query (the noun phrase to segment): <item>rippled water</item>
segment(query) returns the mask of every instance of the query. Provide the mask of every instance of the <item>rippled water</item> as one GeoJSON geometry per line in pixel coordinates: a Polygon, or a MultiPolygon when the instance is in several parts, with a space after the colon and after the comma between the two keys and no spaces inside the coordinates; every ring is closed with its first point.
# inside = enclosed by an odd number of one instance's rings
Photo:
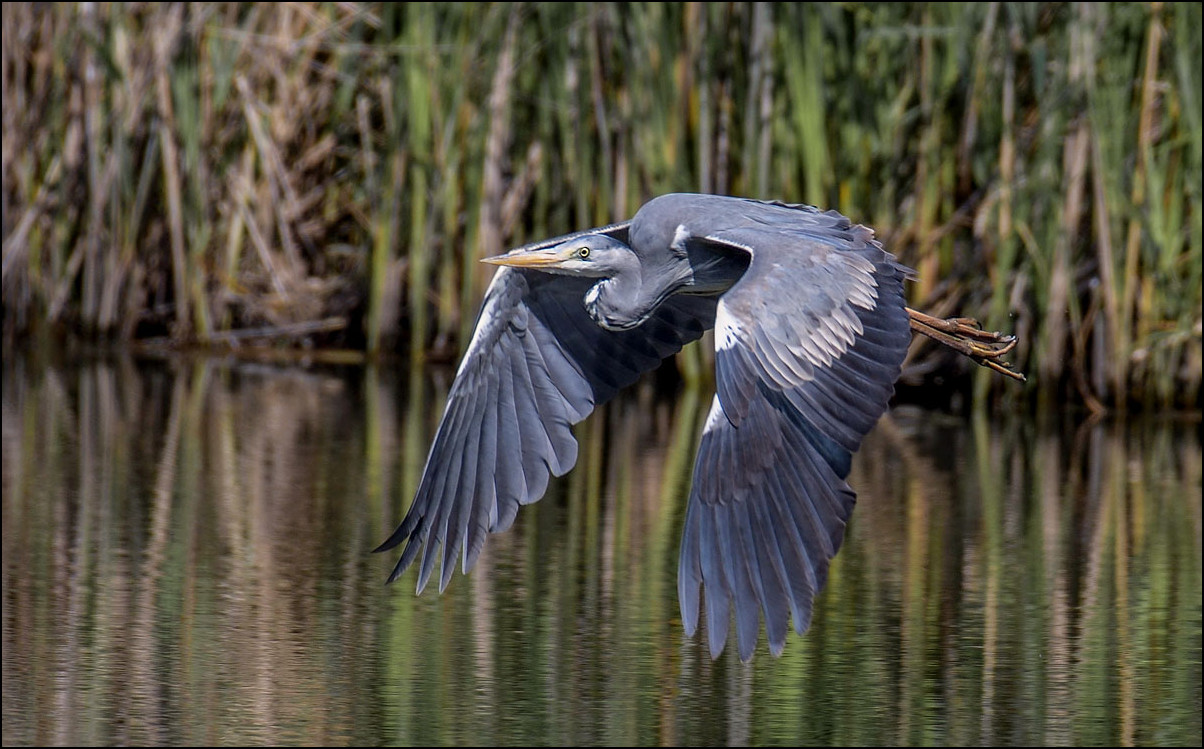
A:
{"type": "Polygon", "coordinates": [[[454,578],[446,592],[415,595],[413,569],[393,587],[382,584],[396,556],[368,554],[400,520],[418,477],[451,373],[441,369],[411,378],[360,367],[304,367],[209,360],[142,362],[120,359],[66,367],[5,355],[3,377],[3,744],[504,744],[527,745],[702,744],[1199,745],[1201,741],[1201,451],[1198,421],[1173,419],[1039,425],[1022,418],[962,418],[898,408],[868,437],[849,478],[860,500],[809,633],[791,636],[781,659],[769,656],[763,638],[753,662],[741,665],[732,650],[712,662],[702,640],[683,637],[676,600],[676,549],[705,392],[657,395],[647,382],[578,427],[582,461],[504,534],[491,537],[475,571],[454,578]]]}

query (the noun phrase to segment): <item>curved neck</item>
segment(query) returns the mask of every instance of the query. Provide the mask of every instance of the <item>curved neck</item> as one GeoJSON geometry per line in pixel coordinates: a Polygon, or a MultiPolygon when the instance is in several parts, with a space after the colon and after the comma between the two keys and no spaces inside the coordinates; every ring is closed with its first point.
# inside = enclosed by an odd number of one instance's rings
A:
{"type": "Polygon", "coordinates": [[[597,324],[608,330],[625,330],[635,327],[643,321],[651,311],[653,305],[647,303],[642,297],[641,275],[637,266],[633,272],[622,272],[601,280],[589,289],[583,299],[586,309],[597,324]]]}
{"type": "Polygon", "coordinates": [[[688,281],[688,275],[683,277],[679,268],[653,268],[653,273],[646,274],[637,257],[632,252],[629,262],[625,262],[609,277],[604,279],[589,289],[584,298],[585,306],[590,315],[600,326],[609,330],[628,330],[644,322],[662,301],[688,281]]]}

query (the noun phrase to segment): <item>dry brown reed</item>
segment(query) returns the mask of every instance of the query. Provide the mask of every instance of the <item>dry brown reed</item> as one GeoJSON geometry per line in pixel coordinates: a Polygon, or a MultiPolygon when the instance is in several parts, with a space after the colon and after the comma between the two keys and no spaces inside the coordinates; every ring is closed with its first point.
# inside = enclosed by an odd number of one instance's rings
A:
{"type": "MultiPolygon", "coordinates": [[[[247,328],[261,331],[325,321],[309,343],[450,359],[463,346],[487,277],[475,260],[528,239],[623,219],[654,193],[695,190],[804,201],[840,210],[877,230],[889,247],[921,272],[912,305],[971,316],[1022,336],[1016,362],[1037,389],[1102,408],[1133,403],[1199,406],[1201,373],[1201,11],[1195,4],[402,4],[5,4],[3,11],[3,325],[6,345],[52,332],[108,340],[168,339],[181,344],[226,344],[247,328]]],[[[969,369],[918,343],[904,383],[921,386],[969,369]]],[[[680,360],[685,373],[705,373],[706,354],[694,349],[680,360]]],[[[1016,388],[983,377],[977,395],[1016,388]]]]}

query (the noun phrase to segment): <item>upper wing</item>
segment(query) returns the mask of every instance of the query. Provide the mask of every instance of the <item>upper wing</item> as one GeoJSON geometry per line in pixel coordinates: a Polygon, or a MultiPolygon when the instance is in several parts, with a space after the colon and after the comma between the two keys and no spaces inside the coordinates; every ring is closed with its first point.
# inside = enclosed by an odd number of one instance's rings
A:
{"type": "MultiPolygon", "coordinates": [[[[716,300],[699,297],[674,297],[663,303],[643,325],[631,331],[613,332],[601,328],[588,315],[581,300],[594,280],[500,267],[488,288],[470,343],[456,375],[414,500],[400,526],[376,551],[388,550],[406,540],[404,551],[388,581],[394,581],[414,561],[425,542],[417,588],[424,589],[442,545],[440,591],[445,588],[460,552],[464,572],[474,564],[487,533],[508,529],[521,505],[537,501],[546,490],[549,474],[563,475],[576,463],[577,445],[569,426],[584,419],[593,409],[713,326],[716,300]]],[[[625,241],[628,223],[598,229],[625,241]]],[[[568,235],[527,247],[534,249],[568,240],[568,235]]]]}
{"type": "Polygon", "coordinates": [[[834,212],[777,204],[751,203],[748,220],[717,228],[688,241],[743,249],[753,256],[747,273],[720,299],[716,320],[716,394],[702,436],[685,523],[679,573],[679,596],[686,633],[695,632],[699,614],[699,586],[706,586],[709,646],[714,657],[722,651],[728,630],[729,604],[734,605],[739,653],[747,661],[754,651],[762,611],[772,652],[781,653],[790,616],[800,634],[810,625],[812,599],[825,583],[829,561],[839,548],[856,497],[845,482],[854,450],[888,405],[910,337],[901,283],[908,271],[880,247],[870,232],[834,212]]]}

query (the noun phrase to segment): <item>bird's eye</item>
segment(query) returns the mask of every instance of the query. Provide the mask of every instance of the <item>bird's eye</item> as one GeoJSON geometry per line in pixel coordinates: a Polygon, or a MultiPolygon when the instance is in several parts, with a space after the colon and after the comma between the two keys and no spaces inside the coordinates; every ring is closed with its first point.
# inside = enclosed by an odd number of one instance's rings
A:
{"type": "Polygon", "coordinates": [[[590,254],[590,249],[587,247],[582,247],[577,250],[577,254],[580,259],[587,259],[590,254]]]}

